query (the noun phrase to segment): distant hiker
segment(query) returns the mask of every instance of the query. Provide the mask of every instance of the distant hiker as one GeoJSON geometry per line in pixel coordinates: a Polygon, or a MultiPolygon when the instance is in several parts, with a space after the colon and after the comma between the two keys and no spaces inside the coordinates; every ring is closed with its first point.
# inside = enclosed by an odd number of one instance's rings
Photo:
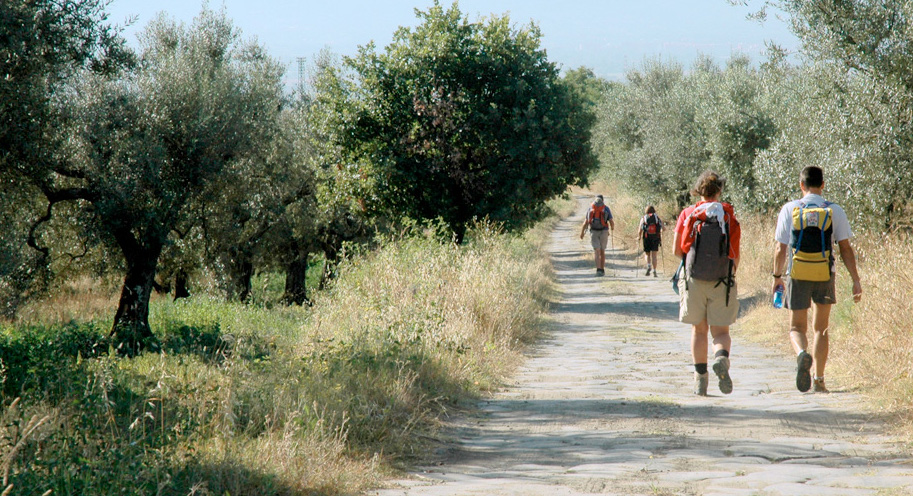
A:
{"type": "Polygon", "coordinates": [[[799,185],[804,197],[784,205],[779,213],[775,235],[777,243],[773,268],[774,292],[780,285],[785,287],[785,306],[790,312],[790,341],[797,355],[796,388],[802,392],[808,391],[814,382],[814,392],[828,392],[823,378],[829,350],[828,326],[831,307],[836,302],[835,291],[836,268],[832,251],[833,243],[836,242],[843,262],[852,278],[854,303],[861,301],[862,289],[857,269],[855,253],[850,243],[852,232],[845,212],[839,205],[826,201],[823,197],[824,179],[821,167],[809,166],[800,172],[799,185]],[[807,351],[808,308],[814,305],[813,324],[814,334],[811,355],[807,351]],[[814,379],[809,373],[814,362],[814,379]]]}
{"type": "Polygon", "coordinates": [[[663,227],[663,223],[655,212],[655,208],[651,205],[646,208],[645,215],[641,220],[638,229],[639,235],[642,241],[646,265],[646,275],[649,276],[652,270],[654,277],[657,277],[657,253],[661,245],[661,235],[663,227]]]}
{"type": "Polygon", "coordinates": [[[719,201],[726,180],[714,171],[705,171],[698,179],[691,193],[702,198],[697,203],[684,209],[676,222],[673,242],[675,255],[683,260],[684,274],[679,281],[680,307],[680,321],[692,325],[691,348],[695,373],[695,394],[707,396],[708,381],[708,330],[713,339],[714,359],[712,369],[718,377],[720,391],[726,395],[732,392],[732,381],[729,373],[731,340],[728,327],[736,320],[739,308],[735,275],[739,260],[740,225],[730,204],[719,201]]]}
{"type": "Polygon", "coordinates": [[[587,229],[589,229],[591,234],[591,243],[594,250],[594,256],[597,276],[603,276],[605,273],[605,251],[608,244],[610,234],[609,230],[614,231],[614,220],[609,208],[604,202],[602,194],[596,196],[595,200],[589,208],[580,233],[580,239],[583,239],[587,229]]]}

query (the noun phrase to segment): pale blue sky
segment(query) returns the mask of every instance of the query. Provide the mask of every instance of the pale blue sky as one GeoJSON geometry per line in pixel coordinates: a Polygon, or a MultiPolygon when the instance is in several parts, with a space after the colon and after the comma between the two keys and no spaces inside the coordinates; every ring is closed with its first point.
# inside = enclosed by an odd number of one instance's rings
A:
{"type": "MultiPolygon", "coordinates": [[[[698,53],[709,55],[722,64],[734,52],[746,53],[756,62],[762,59],[766,41],[772,41],[792,51],[798,50],[799,43],[783,22],[772,16],[763,24],[745,19],[751,8],[732,6],[725,0],[463,0],[459,4],[461,11],[472,19],[487,15],[508,13],[514,24],[537,23],[543,32],[542,44],[551,60],[566,69],[588,66],[599,76],[615,80],[623,79],[624,71],[640,64],[645,57],[660,56],[689,65],[698,53]]],[[[396,28],[403,25],[415,26],[414,8],[427,9],[434,0],[210,0],[209,7],[217,9],[224,5],[228,14],[246,38],[255,37],[274,56],[287,65],[287,81],[293,85],[297,77],[296,57],[311,58],[325,46],[342,55],[354,55],[358,46],[373,40],[380,48],[389,43],[396,28]]],[[[189,24],[204,4],[194,0],[113,0],[107,9],[111,22],[121,23],[130,16],[137,16],[138,21],[124,32],[129,42],[136,44],[136,35],[160,11],[189,24]]],[[[450,0],[441,0],[441,5],[450,6],[450,0]]]]}

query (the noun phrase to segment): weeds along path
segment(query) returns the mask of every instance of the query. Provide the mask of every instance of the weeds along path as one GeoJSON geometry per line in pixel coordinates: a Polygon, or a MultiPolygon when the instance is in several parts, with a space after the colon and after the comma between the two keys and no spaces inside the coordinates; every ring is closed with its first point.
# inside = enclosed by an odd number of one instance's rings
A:
{"type": "Polygon", "coordinates": [[[678,300],[667,281],[673,268],[669,259],[660,278],[644,277],[631,254],[610,253],[605,278],[595,278],[590,247],[576,237],[588,198],[579,198],[578,212],[561,222],[552,234],[550,253],[560,281],[561,298],[553,308],[554,331],[532,353],[509,387],[482,404],[478,416],[460,420],[454,428],[454,443],[430,464],[375,495],[389,496],[488,495],[573,495],[596,494],[629,495],[913,495],[913,463],[884,432],[882,421],[863,411],[858,397],[846,391],[828,395],[799,393],[794,386],[794,359],[740,341],[738,325],[733,330],[732,374],[735,389],[731,395],[721,395],[711,374],[711,397],[697,397],[691,393],[690,327],[677,322],[678,300]]]}

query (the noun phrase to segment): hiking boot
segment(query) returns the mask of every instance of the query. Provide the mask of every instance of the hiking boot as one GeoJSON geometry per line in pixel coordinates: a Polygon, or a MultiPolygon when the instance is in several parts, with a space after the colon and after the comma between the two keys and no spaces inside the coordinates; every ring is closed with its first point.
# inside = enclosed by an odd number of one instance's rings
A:
{"type": "Polygon", "coordinates": [[[605,272],[604,269],[597,268],[596,271],[596,275],[599,276],[604,276],[605,272]]]}
{"type": "Polygon", "coordinates": [[[804,350],[797,355],[797,364],[796,387],[801,392],[807,392],[811,387],[812,379],[810,373],[810,369],[813,362],[813,357],[804,350]]]}
{"type": "Polygon", "coordinates": [[[658,277],[658,275],[655,269],[653,272],[654,277],[658,277]]]}
{"type": "Polygon", "coordinates": [[[724,394],[729,394],[732,392],[733,386],[731,378],[728,372],[730,363],[729,358],[724,356],[716,356],[712,365],[712,369],[719,379],[719,389],[724,394]]]}
{"type": "Polygon", "coordinates": [[[830,391],[826,388],[825,383],[823,378],[815,378],[813,382],[813,391],[816,393],[830,393],[830,391]]]}
{"type": "Polygon", "coordinates": [[[701,396],[707,396],[707,391],[709,380],[709,373],[700,374],[696,372],[694,374],[694,394],[701,396]]]}
{"type": "Polygon", "coordinates": [[[644,275],[649,276],[651,272],[651,268],[648,266],[646,270],[646,274],[644,275]]]}

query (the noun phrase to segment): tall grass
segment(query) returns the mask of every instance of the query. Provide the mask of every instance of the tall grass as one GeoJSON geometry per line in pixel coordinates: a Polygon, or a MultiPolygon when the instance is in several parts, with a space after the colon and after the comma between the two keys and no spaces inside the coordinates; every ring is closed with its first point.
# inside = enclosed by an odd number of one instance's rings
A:
{"type": "MultiPolygon", "coordinates": [[[[523,347],[537,337],[551,289],[552,275],[545,256],[537,251],[547,237],[542,226],[522,236],[503,234],[495,226],[483,224],[470,231],[462,247],[422,234],[387,240],[380,249],[343,263],[333,288],[316,296],[313,308],[272,309],[231,304],[200,296],[172,303],[161,297],[152,303],[151,323],[166,351],[125,360],[110,352],[106,339],[109,322],[102,318],[84,321],[70,310],[56,314],[33,307],[34,321],[0,324],[0,420],[0,461],[10,494],[185,494],[251,495],[351,494],[376,484],[391,468],[422,455],[427,444],[436,442],[440,419],[498,385],[518,362],[523,347]]],[[[101,296],[59,307],[97,309],[101,296]]]]}

